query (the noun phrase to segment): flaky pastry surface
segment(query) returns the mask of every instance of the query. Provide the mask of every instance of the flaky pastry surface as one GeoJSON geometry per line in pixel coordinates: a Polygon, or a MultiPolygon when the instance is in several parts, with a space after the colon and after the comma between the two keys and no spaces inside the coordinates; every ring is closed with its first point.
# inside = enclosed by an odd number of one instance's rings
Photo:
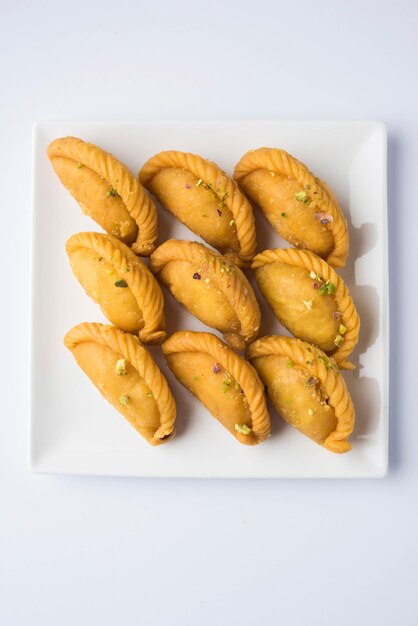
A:
{"type": "Polygon", "coordinates": [[[266,406],[263,385],[253,367],[244,359],[238,355],[215,335],[203,332],[180,331],[175,333],[162,344],[162,350],[170,368],[181,383],[206,406],[213,416],[223,424],[235,438],[244,444],[251,445],[258,444],[270,435],[270,421],[266,406]]]}
{"type": "Polygon", "coordinates": [[[170,211],[194,232],[222,253],[230,257],[232,261],[238,265],[248,264],[255,254],[256,242],[255,223],[251,205],[239,188],[235,181],[214,163],[198,155],[171,150],[159,153],[149,159],[139,172],[139,181],[147,189],[170,211]]]}
{"type": "Polygon", "coordinates": [[[246,344],[256,338],[259,329],[261,318],[259,307],[253,289],[242,271],[228,259],[212,251],[201,243],[176,240],[168,240],[156,249],[151,257],[150,267],[162,283],[166,285],[174,297],[194,315],[204,323],[222,332],[227,342],[236,349],[244,349],[246,344]]]}
{"type": "Polygon", "coordinates": [[[64,344],[72,353],[80,367],[87,375],[100,392],[151,445],[158,445],[173,437],[175,433],[176,405],[165,378],[148,352],[142,345],[137,337],[111,326],[95,323],[82,323],[71,329],[64,338],[64,344]]]}
{"type": "Polygon", "coordinates": [[[281,323],[297,337],[317,345],[335,360],[341,369],[353,369],[355,366],[347,360],[358,342],[360,326],[360,319],[348,289],[343,280],[330,265],[312,252],[290,248],[267,250],[255,256],[251,267],[255,272],[257,282],[264,296],[281,323]]]}
{"type": "Polygon", "coordinates": [[[333,267],[341,267],[345,265],[349,250],[349,237],[346,219],[334,195],[325,183],[313,175],[305,165],[284,150],[264,147],[246,153],[237,164],[234,171],[234,177],[247,195],[260,207],[271,224],[282,237],[298,248],[311,250],[323,258],[333,267]]]}
{"type": "Polygon", "coordinates": [[[65,137],[54,140],[48,147],[47,154],[60,180],[80,205],[84,212],[97,222],[105,231],[131,246],[136,254],[147,256],[153,251],[157,237],[157,215],[156,208],[152,200],[129,169],[112,155],[95,145],[74,137],[65,137]]]}
{"type": "Polygon", "coordinates": [[[268,393],[276,409],[286,421],[312,439],[332,452],[343,453],[352,449],[348,439],[354,428],[355,416],[354,407],[348,390],[335,362],[320,350],[301,340],[282,336],[267,336],[253,342],[248,349],[248,356],[267,388],[268,393]]]}
{"type": "Polygon", "coordinates": [[[138,333],[142,343],[159,343],[165,339],[164,299],[160,287],[152,274],[141,260],[124,244],[116,238],[110,235],[92,232],[83,232],[71,236],[65,245],[73,272],[89,296],[99,304],[106,317],[114,324],[127,332],[138,333]]]}

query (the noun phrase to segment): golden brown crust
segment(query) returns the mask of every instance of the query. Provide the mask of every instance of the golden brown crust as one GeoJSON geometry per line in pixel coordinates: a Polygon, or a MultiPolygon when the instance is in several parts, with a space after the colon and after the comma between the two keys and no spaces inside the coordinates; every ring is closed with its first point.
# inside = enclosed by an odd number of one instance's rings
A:
{"type": "Polygon", "coordinates": [[[116,273],[126,282],[134,297],[143,316],[144,326],[138,331],[141,342],[149,344],[162,342],[166,338],[164,311],[164,300],[160,287],[151,273],[142,261],[123,243],[111,235],[92,232],[77,233],[69,238],[66,244],[66,249],[70,259],[72,253],[79,248],[87,248],[92,250],[114,268],[116,273]]]}
{"type": "Polygon", "coordinates": [[[300,185],[302,189],[310,189],[309,194],[315,199],[310,202],[310,208],[316,208],[321,211],[332,216],[332,220],[326,227],[332,232],[334,239],[334,248],[326,260],[332,267],[343,267],[348,256],[349,248],[349,239],[347,223],[342,211],[335,197],[325,184],[312,174],[306,166],[285,151],[280,149],[263,147],[255,150],[248,151],[240,160],[234,169],[234,177],[240,185],[247,175],[256,170],[263,169],[296,180],[300,185]]]}
{"type": "MultiPolygon", "coordinates": [[[[165,378],[148,352],[141,344],[137,337],[111,326],[94,323],[82,323],[72,328],[65,336],[64,341],[65,346],[73,353],[76,346],[83,342],[96,342],[110,349],[124,358],[136,369],[139,375],[145,382],[151,391],[160,413],[160,426],[149,440],[152,445],[164,443],[175,434],[176,405],[165,378]]],[[[123,414],[123,407],[114,407],[123,414]]]]}
{"type": "Polygon", "coordinates": [[[212,251],[202,244],[195,242],[175,240],[168,240],[156,249],[151,257],[150,267],[153,273],[157,274],[169,263],[175,261],[185,261],[196,267],[201,268],[202,279],[208,279],[213,282],[229,303],[235,312],[240,323],[240,331],[232,329],[224,334],[225,339],[236,349],[242,350],[248,342],[252,341],[258,335],[261,319],[259,307],[253,289],[240,269],[226,258],[212,251]]]}
{"type": "Polygon", "coordinates": [[[128,168],[119,161],[111,154],[92,144],[75,137],[65,137],[54,140],[48,147],[47,154],[53,165],[55,157],[71,159],[76,163],[89,168],[102,178],[108,181],[109,185],[114,188],[122,200],[128,213],[134,220],[138,228],[137,237],[132,247],[135,253],[144,256],[148,256],[154,250],[157,237],[157,212],[154,203],[128,168]]]}
{"type": "MultiPolygon", "coordinates": [[[[265,440],[270,434],[270,420],[266,405],[264,394],[264,388],[255,370],[248,362],[238,355],[217,337],[211,333],[187,331],[177,331],[162,344],[162,350],[165,356],[181,352],[202,352],[210,355],[228,371],[240,386],[246,398],[251,415],[252,423],[252,434],[259,443],[265,440]]],[[[237,432],[236,437],[243,443],[247,443],[244,436],[237,432]]]]}
{"type": "Polygon", "coordinates": [[[307,343],[298,339],[281,336],[267,336],[253,342],[248,349],[248,356],[250,360],[269,355],[278,355],[288,357],[295,366],[307,371],[309,375],[315,377],[328,396],[330,404],[334,408],[336,417],[338,421],[336,430],[329,435],[323,445],[332,452],[342,453],[350,450],[351,446],[348,439],[354,428],[355,416],[354,406],[344,381],[340,375],[336,363],[320,350],[311,346],[307,343]]]}
{"type": "Polygon", "coordinates": [[[159,153],[148,160],[138,174],[140,182],[147,188],[152,179],[164,168],[182,168],[191,172],[197,179],[201,179],[205,183],[211,185],[212,189],[216,194],[216,181],[220,174],[225,177],[226,183],[223,195],[220,199],[231,212],[234,220],[240,247],[238,253],[231,251],[224,255],[240,266],[248,264],[254,256],[256,248],[256,240],[255,223],[251,205],[234,180],[229,176],[214,163],[198,155],[171,150],[159,153]]]}
{"type": "Polygon", "coordinates": [[[344,337],[344,343],[331,354],[333,358],[341,369],[355,369],[355,367],[347,358],[353,351],[358,341],[360,326],[360,319],[347,287],[342,279],[329,264],[312,252],[290,248],[267,250],[255,256],[251,268],[254,270],[268,264],[281,263],[304,268],[309,271],[321,276],[325,282],[330,281],[336,288],[333,296],[337,304],[337,308],[341,315],[341,324],[347,328],[344,337]]]}

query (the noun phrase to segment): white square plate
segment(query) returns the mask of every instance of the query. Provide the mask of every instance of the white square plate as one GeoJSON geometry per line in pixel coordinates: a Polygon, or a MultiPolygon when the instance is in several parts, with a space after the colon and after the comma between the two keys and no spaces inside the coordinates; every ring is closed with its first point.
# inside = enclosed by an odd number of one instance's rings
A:
{"type": "MultiPolygon", "coordinates": [[[[351,122],[211,121],[207,122],[120,123],[41,123],[35,127],[32,310],[32,392],[30,460],[32,470],[37,472],[174,477],[379,477],[387,472],[388,442],[388,279],[386,161],[386,130],[383,124],[375,122],[351,122]],[[168,380],[177,401],[177,437],[168,444],[153,448],[102,398],[63,346],[63,336],[74,324],[85,321],[106,321],[99,308],[86,295],[71,273],[64,246],[68,236],[81,231],[100,230],[96,224],[83,215],[78,205],[60,183],[47,158],[45,150],[51,139],[67,135],[79,136],[113,153],[136,173],[148,157],[162,150],[175,149],[199,153],[215,161],[228,172],[248,149],[264,146],[281,147],[295,155],[330,185],[339,199],[350,224],[351,250],[347,266],[341,273],[348,284],[362,320],[361,338],[353,358],[358,365],[356,372],[344,373],[357,410],[357,421],[351,440],[354,449],[346,455],[335,455],[317,445],[283,422],[272,409],[272,437],[260,446],[248,447],[241,445],[173,378],[157,346],[152,352],[168,380]]],[[[179,329],[207,329],[180,306],[165,292],[168,333],[179,329]]],[[[160,208],[160,241],[170,237],[196,239],[195,235],[160,208]]],[[[257,211],[258,251],[270,247],[286,246],[257,211]]],[[[264,321],[259,335],[284,332],[257,291],[264,321]]]]}

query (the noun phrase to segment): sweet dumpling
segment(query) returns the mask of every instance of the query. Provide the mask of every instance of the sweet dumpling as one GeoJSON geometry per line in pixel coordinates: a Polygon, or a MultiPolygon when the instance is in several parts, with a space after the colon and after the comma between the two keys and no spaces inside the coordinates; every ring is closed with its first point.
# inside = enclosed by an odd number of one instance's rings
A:
{"type": "Polygon", "coordinates": [[[168,240],[156,249],[151,257],[151,269],[163,284],[167,286],[175,299],[205,324],[222,332],[227,342],[236,349],[244,349],[246,344],[257,337],[260,324],[260,310],[252,288],[242,271],[233,263],[199,243],[187,241],[168,240]]]}
{"type": "Polygon", "coordinates": [[[99,304],[105,316],[115,325],[128,332],[138,333],[142,343],[159,343],[165,339],[164,301],[160,287],[151,273],[142,261],[123,243],[111,235],[89,232],[72,235],[65,245],[73,273],[90,297],[99,304]]]}
{"type": "Polygon", "coordinates": [[[127,167],[120,162],[112,155],[94,145],[73,137],[66,137],[54,140],[48,147],[47,154],[60,180],[80,205],[83,211],[99,224],[106,232],[116,237],[128,245],[132,245],[134,252],[145,257],[153,251],[157,237],[157,213],[154,203],[127,167]]]}
{"type": "Polygon", "coordinates": [[[277,412],[291,425],[320,445],[333,452],[342,453],[349,451],[351,446],[347,439],[353,431],[355,416],[353,404],[345,383],[333,359],[328,358],[322,351],[298,339],[280,336],[268,336],[257,340],[249,346],[248,355],[251,362],[258,372],[262,381],[266,385],[268,394],[277,412]]]}
{"type": "Polygon", "coordinates": [[[162,346],[163,353],[171,370],[177,378],[213,415],[241,444],[256,445],[266,439],[270,433],[270,421],[266,406],[263,386],[256,372],[248,362],[239,356],[216,336],[205,332],[180,331],[173,334],[162,346]]]}
{"type": "Polygon", "coordinates": [[[176,405],[166,380],[150,355],[137,338],[114,327],[97,323],[82,323],[71,329],[64,338],[64,344],[72,353],[80,367],[102,394],[152,446],[158,445],[173,437],[175,433],[176,405]]]}
{"type": "Polygon", "coordinates": [[[340,276],[321,258],[310,252],[289,248],[264,251],[255,257],[251,266],[254,271],[258,285],[264,297],[281,323],[295,336],[316,345],[333,358],[343,370],[355,368],[347,359],[357,344],[360,326],[360,320],[348,289],[340,276]]]}
{"type": "Polygon", "coordinates": [[[234,177],[244,191],[262,210],[268,220],[280,236],[298,248],[308,249],[323,258],[333,267],[341,267],[345,265],[349,250],[349,238],[346,220],[336,198],[326,184],[311,173],[306,166],[283,150],[272,148],[260,148],[246,153],[235,167],[234,177]]]}
{"type": "Polygon", "coordinates": [[[254,218],[251,205],[233,180],[214,163],[197,155],[175,151],[168,151],[157,154],[148,160],[139,173],[139,181],[147,189],[172,213],[195,233],[224,254],[228,254],[237,265],[248,264],[255,254],[256,243],[254,218]]]}

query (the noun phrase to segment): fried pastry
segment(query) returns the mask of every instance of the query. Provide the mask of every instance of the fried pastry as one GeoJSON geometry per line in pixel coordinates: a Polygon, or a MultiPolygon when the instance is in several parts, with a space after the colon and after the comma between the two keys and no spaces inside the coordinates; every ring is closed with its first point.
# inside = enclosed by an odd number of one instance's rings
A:
{"type": "Polygon", "coordinates": [[[216,164],[197,155],[175,151],[166,151],[151,157],[139,172],[139,181],[147,189],[177,218],[195,233],[224,254],[230,257],[232,261],[238,265],[248,264],[254,256],[256,247],[256,238],[254,218],[251,205],[240,190],[234,180],[219,168],[216,164]]]}
{"type": "Polygon", "coordinates": [[[252,288],[242,271],[227,259],[212,251],[202,244],[188,241],[168,240],[156,249],[151,257],[151,269],[168,288],[176,300],[182,304],[186,309],[204,323],[222,332],[226,341],[234,348],[241,350],[257,336],[260,324],[260,310],[252,288]]]}
{"type": "Polygon", "coordinates": [[[263,386],[256,372],[248,362],[239,356],[216,336],[205,332],[180,331],[175,333],[162,344],[162,350],[169,366],[179,381],[191,392],[234,437],[243,444],[254,445],[266,439],[270,433],[270,421],[266,406],[263,386]]]}
{"type": "Polygon", "coordinates": [[[254,258],[252,265],[260,290],[280,322],[296,337],[315,344],[334,359],[342,369],[351,369],[355,367],[347,359],[357,344],[360,326],[360,321],[355,305],[343,280],[328,264],[314,253],[289,248],[263,251],[254,258]]]}
{"type": "Polygon", "coordinates": [[[127,167],[120,162],[112,155],[94,145],[73,137],[66,137],[54,140],[48,147],[47,154],[60,180],[79,204],[84,212],[94,220],[108,233],[116,237],[128,245],[132,245],[134,252],[145,257],[153,251],[157,237],[157,214],[155,204],[127,167]]]}
{"type": "Polygon", "coordinates": [[[345,265],[349,250],[349,237],[346,219],[334,195],[326,184],[310,172],[306,166],[283,150],[272,148],[260,148],[246,153],[235,167],[234,177],[247,195],[259,206],[270,223],[280,236],[298,248],[308,249],[327,261],[332,267],[341,267],[345,265]]]}
{"type": "Polygon", "coordinates": [[[320,445],[333,452],[342,453],[349,451],[351,447],[348,438],[354,427],[355,415],[352,401],[343,379],[334,360],[318,349],[298,339],[280,336],[268,336],[257,340],[249,346],[248,355],[251,362],[258,372],[267,389],[268,394],[277,412],[291,425],[320,445]]]}
{"type": "Polygon", "coordinates": [[[73,273],[90,297],[99,304],[104,314],[111,322],[125,331],[138,334],[142,343],[159,343],[165,339],[164,301],[161,289],[152,274],[141,260],[124,244],[113,236],[94,232],[87,232],[74,235],[67,241],[66,248],[73,273]]]}
{"type": "Polygon", "coordinates": [[[151,445],[158,445],[173,437],[175,433],[176,406],[166,380],[149,353],[141,344],[137,337],[122,331],[112,326],[95,323],[82,323],[71,329],[64,338],[64,344],[72,353],[80,367],[101,393],[151,445]]]}

